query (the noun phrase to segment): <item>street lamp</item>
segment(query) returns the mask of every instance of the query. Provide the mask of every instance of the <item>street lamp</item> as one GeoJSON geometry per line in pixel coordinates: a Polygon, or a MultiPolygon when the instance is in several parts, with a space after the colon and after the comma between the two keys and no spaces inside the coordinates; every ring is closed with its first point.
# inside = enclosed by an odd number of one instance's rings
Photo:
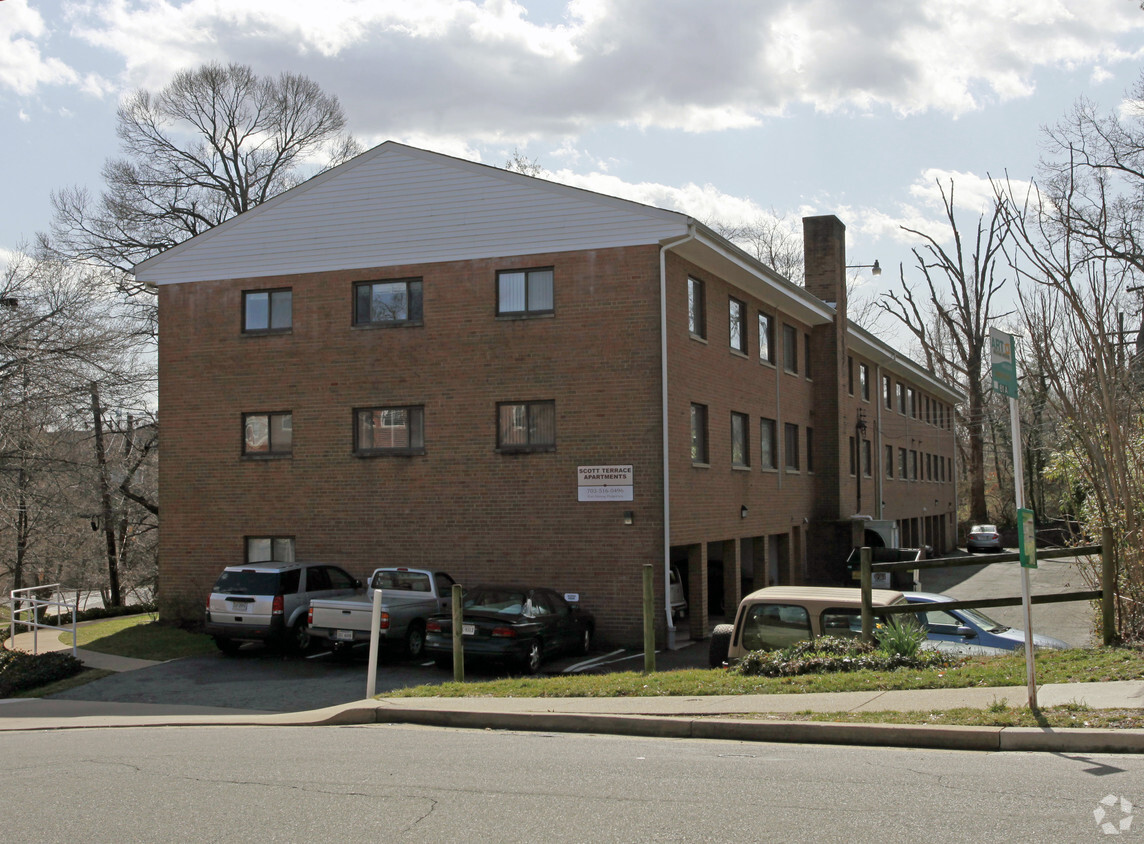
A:
{"type": "Polygon", "coordinates": [[[881,275],[882,271],[878,260],[876,259],[872,265],[847,265],[846,268],[871,268],[871,275],[876,277],[881,275]]]}

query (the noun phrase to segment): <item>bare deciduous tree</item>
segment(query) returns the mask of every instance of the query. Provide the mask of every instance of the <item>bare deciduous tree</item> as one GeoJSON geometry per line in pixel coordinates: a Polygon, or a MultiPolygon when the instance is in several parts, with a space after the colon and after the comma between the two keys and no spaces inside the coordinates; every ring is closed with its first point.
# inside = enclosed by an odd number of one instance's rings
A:
{"type": "Polygon", "coordinates": [[[953,181],[948,187],[938,184],[953,246],[948,251],[938,236],[902,227],[925,244],[912,250],[924,285],[919,296],[907,279],[904,268],[900,268],[900,292],[890,291],[879,305],[909,329],[923,354],[927,368],[964,390],[968,402],[957,410],[962,429],[967,433],[963,463],[970,479],[969,516],[973,522],[989,521],[985,493],[985,438],[987,403],[987,382],[985,368],[989,347],[989,322],[1008,316],[1009,312],[995,312],[995,298],[1006,282],[999,272],[1006,269],[1003,247],[1007,234],[1006,220],[999,201],[979,216],[974,239],[966,250],[955,212],[953,181]]]}
{"type": "Polygon", "coordinates": [[[118,271],[133,293],[128,276],[134,265],[269,199],[325,167],[341,163],[359,152],[359,144],[343,132],[346,121],[337,97],[324,93],[315,82],[301,75],[284,73],[275,78],[257,76],[249,66],[209,64],[179,73],[158,94],[140,89],[126,98],[118,110],[118,132],[124,157],[108,161],[102,170],[106,188],[97,201],[83,188],[69,188],[53,193],[54,216],[50,238],[41,235],[41,243],[52,255],[94,263],[118,271]]]}

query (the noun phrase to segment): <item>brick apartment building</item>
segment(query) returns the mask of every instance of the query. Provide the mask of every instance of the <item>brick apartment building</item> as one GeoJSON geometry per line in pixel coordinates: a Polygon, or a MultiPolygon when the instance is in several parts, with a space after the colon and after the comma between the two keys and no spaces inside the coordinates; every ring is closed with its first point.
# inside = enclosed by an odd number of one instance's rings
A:
{"type": "Polygon", "coordinates": [[[211,584],[222,566],[268,558],[329,561],[362,576],[380,564],[445,569],[461,582],[522,582],[576,592],[597,618],[599,637],[626,644],[640,641],[642,569],[652,564],[663,601],[659,632],[668,638],[706,636],[712,616],[734,608],[743,590],[775,583],[841,583],[858,513],[899,523],[903,542],[950,548],[955,536],[953,389],[846,319],[844,226],[832,216],[805,220],[806,286],[794,285],[687,216],[389,142],[136,267],[137,278],[158,287],[160,400],[161,594],[164,615],[198,618],[211,584]],[[670,565],[682,572],[692,610],[678,630],[670,618],[666,577],[670,565]]]}

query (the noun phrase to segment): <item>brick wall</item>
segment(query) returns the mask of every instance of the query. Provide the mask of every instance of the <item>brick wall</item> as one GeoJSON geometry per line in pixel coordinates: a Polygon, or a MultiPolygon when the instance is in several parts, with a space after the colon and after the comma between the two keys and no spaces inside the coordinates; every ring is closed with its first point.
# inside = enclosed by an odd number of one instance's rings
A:
{"type": "Polygon", "coordinates": [[[163,430],[161,576],[165,615],[198,614],[220,568],[244,561],[244,536],[294,535],[297,559],[335,562],[361,577],[378,565],[404,564],[445,570],[461,581],[515,581],[581,592],[583,606],[596,613],[602,638],[639,640],[642,564],[650,562],[662,571],[662,520],[658,250],[655,246],[297,276],[163,286],[160,290],[160,411],[163,430]],[[352,411],[354,407],[410,404],[425,407],[425,455],[362,458],[353,455],[352,411]],[[424,325],[387,328],[352,328],[352,291],[354,281],[422,277],[424,325]],[[553,453],[501,454],[496,451],[496,402],[556,400],[556,448],[553,453]],[[555,267],[555,317],[512,320],[495,317],[497,270],[547,265],[555,267]],[[241,332],[242,290],[278,287],[293,289],[293,329],[288,335],[244,336],[241,332]],[[293,414],[293,454],[285,459],[242,458],[242,413],[285,410],[293,414]],[[634,502],[577,503],[577,466],[620,463],[634,465],[634,502]],[[635,524],[623,525],[624,510],[635,511],[635,524]]]}

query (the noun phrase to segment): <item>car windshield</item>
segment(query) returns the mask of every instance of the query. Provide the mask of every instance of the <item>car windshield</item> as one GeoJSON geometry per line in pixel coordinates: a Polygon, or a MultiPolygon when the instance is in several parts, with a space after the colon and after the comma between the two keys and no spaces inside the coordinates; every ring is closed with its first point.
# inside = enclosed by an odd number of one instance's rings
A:
{"type": "Polygon", "coordinates": [[[464,600],[464,609],[473,611],[492,612],[504,615],[520,615],[526,599],[525,594],[520,591],[504,589],[479,589],[467,594],[464,600]]]}
{"type": "Polygon", "coordinates": [[[278,594],[279,574],[275,572],[237,571],[224,571],[217,580],[213,592],[237,595],[273,595],[278,594]]]}
{"type": "Polygon", "coordinates": [[[973,609],[964,609],[960,612],[969,619],[974,624],[990,633],[1001,633],[1011,628],[1000,623],[977,610],[973,609]]]}

